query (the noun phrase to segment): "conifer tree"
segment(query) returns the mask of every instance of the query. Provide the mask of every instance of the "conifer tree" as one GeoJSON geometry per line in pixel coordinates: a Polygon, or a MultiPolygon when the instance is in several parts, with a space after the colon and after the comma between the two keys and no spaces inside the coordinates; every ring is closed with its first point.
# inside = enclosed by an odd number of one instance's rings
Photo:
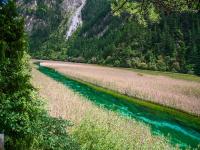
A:
{"type": "Polygon", "coordinates": [[[69,138],[66,131],[67,122],[62,120],[50,117],[44,109],[42,104],[37,95],[37,92],[31,84],[30,79],[30,72],[29,61],[27,53],[27,47],[26,40],[24,34],[24,22],[22,18],[18,15],[16,7],[15,2],[11,1],[6,2],[8,3],[0,3],[0,132],[4,133],[6,137],[5,145],[6,149],[12,150],[47,149],[53,149],[57,148],[64,149],[76,149],[73,143],[69,138]]]}

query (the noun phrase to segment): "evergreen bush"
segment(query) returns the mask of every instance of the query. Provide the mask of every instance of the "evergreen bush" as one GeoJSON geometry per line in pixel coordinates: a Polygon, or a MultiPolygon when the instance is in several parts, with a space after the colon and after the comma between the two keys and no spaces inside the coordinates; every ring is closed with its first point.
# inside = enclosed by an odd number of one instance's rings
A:
{"type": "Polygon", "coordinates": [[[3,132],[5,135],[5,148],[9,150],[20,150],[51,149],[64,149],[73,150],[78,149],[78,147],[68,134],[66,129],[70,122],[60,119],[54,118],[48,115],[47,111],[44,110],[44,106],[42,102],[38,96],[36,89],[31,85],[31,78],[30,73],[31,69],[29,63],[29,58],[27,54],[27,44],[26,39],[24,33],[24,23],[23,19],[18,14],[16,9],[15,2],[9,0],[7,4],[0,3],[0,54],[1,52],[0,59],[0,132],[3,132]]]}

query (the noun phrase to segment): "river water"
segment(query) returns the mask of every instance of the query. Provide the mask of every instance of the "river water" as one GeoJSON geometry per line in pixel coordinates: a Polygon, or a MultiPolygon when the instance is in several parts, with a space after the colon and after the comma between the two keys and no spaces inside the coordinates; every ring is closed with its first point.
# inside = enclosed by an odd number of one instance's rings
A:
{"type": "Polygon", "coordinates": [[[187,122],[189,123],[183,122],[182,122],[174,116],[167,113],[156,110],[151,109],[137,104],[131,103],[125,100],[117,98],[113,96],[93,89],[88,86],[81,83],[73,80],[51,69],[44,67],[40,66],[38,70],[50,77],[59,82],[60,82],[75,92],[85,97],[92,102],[97,105],[113,111],[117,112],[122,115],[131,117],[132,118],[138,121],[142,122],[146,124],[150,127],[152,134],[165,136],[169,141],[170,143],[174,145],[178,145],[181,149],[185,149],[189,147],[193,148],[197,148],[200,143],[200,128],[192,127],[189,121],[187,122]]]}

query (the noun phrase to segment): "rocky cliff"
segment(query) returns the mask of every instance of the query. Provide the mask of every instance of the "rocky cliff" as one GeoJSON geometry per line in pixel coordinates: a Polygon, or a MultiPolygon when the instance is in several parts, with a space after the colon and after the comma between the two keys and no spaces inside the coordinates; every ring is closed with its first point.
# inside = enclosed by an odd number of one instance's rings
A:
{"type": "Polygon", "coordinates": [[[44,1],[38,0],[17,0],[17,4],[20,12],[25,18],[25,26],[28,34],[30,38],[30,44],[31,52],[34,52],[42,49],[46,49],[48,44],[50,49],[55,49],[55,47],[52,48],[50,45],[52,40],[58,40],[58,42],[61,42],[60,45],[75,32],[78,27],[82,24],[81,10],[83,9],[85,2],[85,0],[42,0],[44,1]]]}

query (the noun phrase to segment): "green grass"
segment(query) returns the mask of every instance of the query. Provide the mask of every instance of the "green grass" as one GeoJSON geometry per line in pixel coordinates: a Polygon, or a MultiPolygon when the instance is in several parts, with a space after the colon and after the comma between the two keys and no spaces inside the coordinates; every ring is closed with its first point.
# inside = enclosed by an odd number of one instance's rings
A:
{"type": "Polygon", "coordinates": [[[130,68],[126,68],[124,69],[139,73],[144,74],[154,75],[161,76],[165,76],[170,77],[175,79],[179,79],[191,81],[200,82],[200,77],[196,75],[186,74],[180,73],[166,72],[156,71],[148,70],[134,69],[130,68]]]}
{"type": "Polygon", "coordinates": [[[134,121],[131,121],[127,118],[123,118],[111,112],[102,110],[94,113],[96,113],[96,115],[94,116],[88,115],[74,130],[72,134],[74,138],[79,144],[81,148],[81,150],[123,150],[154,149],[158,149],[167,150],[178,149],[177,147],[173,147],[164,137],[152,136],[149,129],[141,124],[134,121]]]}

